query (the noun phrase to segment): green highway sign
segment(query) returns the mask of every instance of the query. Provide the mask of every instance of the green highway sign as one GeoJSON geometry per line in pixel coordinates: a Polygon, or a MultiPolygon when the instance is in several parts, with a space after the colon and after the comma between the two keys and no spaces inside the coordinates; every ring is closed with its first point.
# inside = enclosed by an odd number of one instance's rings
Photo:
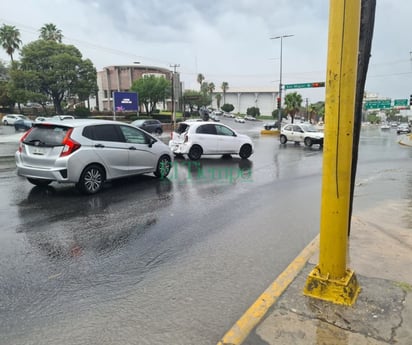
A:
{"type": "Polygon", "coordinates": [[[365,109],[387,109],[391,108],[391,99],[386,99],[388,100],[369,100],[365,101],[364,105],[365,109]]]}
{"type": "Polygon", "coordinates": [[[326,83],[322,82],[310,82],[312,83],[308,83],[290,84],[285,84],[284,86],[285,90],[290,89],[294,89],[309,88],[324,87],[326,83]]]}
{"type": "Polygon", "coordinates": [[[400,106],[402,107],[410,105],[408,104],[408,99],[395,99],[394,102],[394,106],[400,106]]]}

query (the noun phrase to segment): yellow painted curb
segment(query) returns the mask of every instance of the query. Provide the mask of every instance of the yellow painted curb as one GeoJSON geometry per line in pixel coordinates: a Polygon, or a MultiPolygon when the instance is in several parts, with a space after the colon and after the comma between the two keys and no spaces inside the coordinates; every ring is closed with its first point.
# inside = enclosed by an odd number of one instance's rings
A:
{"type": "Polygon", "coordinates": [[[253,329],[262,319],[269,309],[277,300],[295,278],[305,265],[309,259],[319,248],[319,235],[317,235],[302,251],[263,293],[258,298],[252,305],[224,336],[216,345],[239,345],[243,342],[253,329]]]}
{"type": "Polygon", "coordinates": [[[277,130],[261,130],[261,132],[259,133],[266,135],[279,135],[279,131],[277,130]]]}

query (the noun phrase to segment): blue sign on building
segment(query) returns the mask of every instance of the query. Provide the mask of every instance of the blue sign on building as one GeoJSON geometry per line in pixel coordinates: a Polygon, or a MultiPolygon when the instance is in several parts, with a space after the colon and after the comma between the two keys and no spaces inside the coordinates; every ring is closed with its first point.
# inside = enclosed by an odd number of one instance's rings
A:
{"type": "Polygon", "coordinates": [[[114,92],[114,98],[115,112],[132,111],[138,111],[139,104],[138,99],[138,94],[134,92],[114,92]]]}

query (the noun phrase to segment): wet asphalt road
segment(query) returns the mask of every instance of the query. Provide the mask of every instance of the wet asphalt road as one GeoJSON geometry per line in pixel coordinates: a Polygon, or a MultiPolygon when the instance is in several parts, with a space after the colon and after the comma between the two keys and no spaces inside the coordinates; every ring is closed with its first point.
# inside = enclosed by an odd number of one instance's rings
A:
{"type": "MultiPolygon", "coordinates": [[[[230,119],[224,120],[253,137],[256,147],[250,160],[211,158],[203,159],[198,163],[178,159],[168,180],[159,180],[147,175],[110,183],[99,196],[83,197],[71,186],[53,185],[47,189],[35,187],[15,175],[14,168],[0,168],[0,213],[2,221],[0,225],[0,343],[5,345],[43,344],[215,344],[257,297],[319,231],[322,150],[289,144],[282,148],[274,137],[259,136],[260,127],[253,123],[236,124],[230,119]]],[[[412,150],[396,145],[396,134],[373,128],[362,131],[355,204],[355,208],[365,208],[379,198],[412,198],[412,150]],[[383,186],[381,195],[375,191],[375,182],[383,186]]]]}

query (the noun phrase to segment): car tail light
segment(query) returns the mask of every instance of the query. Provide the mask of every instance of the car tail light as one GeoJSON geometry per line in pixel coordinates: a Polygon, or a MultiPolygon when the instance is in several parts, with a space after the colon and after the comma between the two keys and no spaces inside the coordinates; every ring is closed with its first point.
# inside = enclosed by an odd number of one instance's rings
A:
{"type": "Polygon", "coordinates": [[[32,128],[30,128],[21,138],[19,142],[18,152],[22,152],[23,144],[23,142],[25,139],[29,134],[32,130],[32,128]]]}
{"type": "Polygon", "coordinates": [[[170,135],[170,139],[173,140],[173,131],[171,131],[170,135]]]}
{"type": "Polygon", "coordinates": [[[62,142],[62,143],[64,146],[64,147],[60,155],[60,157],[62,157],[67,156],[71,154],[81,147],[81,145],[70,137],[71,134],[73,130],[73,128],[70,128],[67,133],[65,137],[62,142]]]}
{"type": "Polygon", "coordinates": [[[186,136],[185,134],[184,143],[187,143],[189,139],[187,134],[186,136]]]}

